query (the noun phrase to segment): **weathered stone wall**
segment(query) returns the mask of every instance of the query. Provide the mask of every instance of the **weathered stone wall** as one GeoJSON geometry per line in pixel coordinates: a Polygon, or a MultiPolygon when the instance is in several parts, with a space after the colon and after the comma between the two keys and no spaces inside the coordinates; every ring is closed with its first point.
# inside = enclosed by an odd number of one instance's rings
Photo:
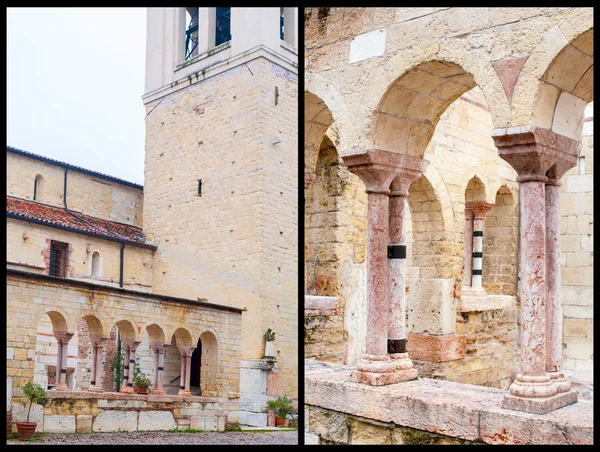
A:
{"type": "MultiPolygon", "coordinates": [[[[208,431],[225,431],[228,412],[233,408],[228,401],[223,402],[214,398],[141,395],[120,394],[116,393],[96,395],[84,392],[48,393],[48,402],[44,406],[32,405],[32,416],[38,423],[36,431],[51,433],[78,433],[132,431],[150,431],[180,429],[188,429],[208,431]]],[[[12,431],[17,432],[15,422],[24,420],[27,413],[28,404],[24,398],[15,398],[12,410],[13,414],[12,431]]]]}
{"type": "MultiPolygon", "coordinates": [[[[15,269],[43,274],[48,274],[49,262],[47,258],[51,240],[68,243],[72,249],[68,263],[69,271],[68,278],[81,280],[118,287],[120,278],[120,256],[121,244],[114,242],[45,226],[14,219],[7,219],[7,267],[15,269]],[[94,251],[100,252],[101,260],[102,276],[92,276],[91,262],[94,251]],[[29,238],[23,239],[25,232],[29,233],[29,238]],[[93,251],[87,253],[88,244],[93,251]]],[[[124,253],[124,263],[123,276],[124,286],[141,291],[150,291],[152,283],[152,250],[126,245],[124,253]]]]}
{"type": "MultiPolygon", "coordinates": [[[[142,189],[125,185],[112,181],[78,172],[70,169],[67,176],[67,202],[69,209],[100,218],[142,227],[143,195],[142,189]]],[[[43,179],[41,184],[38,202],[64,208],[64,178],[65,168],[7,151],[7,195],[33,200],[34,190],[34,181],[37,175],[41,175],[43,179]]]]}
{"type": "Polygon", "coordinates": [[[582,141],[583,145],[578,166],[568,171],[563,178],[560,191],[561,227],[561,295],[564,319],[563,332],[563,368],[568,376],[587,385],[593,384],[593,232],[594,214],[593,207],[593,161],[593,102],[586,109],[582,141]]]}
{"type": "Polygon", "coordinates": [[[265,345],[264,334],[268,327],[276,332],[275,345],[284,383],[283,390],[294,397],[297,389],[297,208],[297,83],[295,75],[263,58],[258,58],[146,104],[146,146],[144,204],[144,229],[150,241],[159,245],[153,261],[153,292],[191,298],[248,309],[243,318],[241,335],[244,339],[242,360],[262,359],[265,345]],[[198,180],[202,180],[202,195],[198,196],[198,180]],[[277,105],[274,91],[278,87],[277,105]]]}
{"type": "Polygon", "coordinates": [[[100,323],[103,336],[109,337],[112,327],[119,321],[129,322],[131,326],[130,332],[139,341],[149,326],[154,325],[153,334],[163,334],[167,344],[178,328],[186,328],[195,343],[204,332],[216,335],[218,345],[216,375],[219,386],[214,396],[239,406],[239,366],[242,343],[241,336],[241,313],[221,310],[205,306],[198,306],[160,299],[153,295],[112,289],[101,286],[89,286],[79,282],[58,281],[42,276],[13,273],[9,270],[7,282],[7,334],[8,342],[7,377],[12,378],[13,397],[20,397],[22,385],[34,378],[34,358],[30,352],[36,349],[37,330],[41,319],[51,314],[59,327],[75,333],[77,326],[77,321],[85,316],[95,317],[100,323]],[[64,318],[64,326],[59,324],[64,318]]]}

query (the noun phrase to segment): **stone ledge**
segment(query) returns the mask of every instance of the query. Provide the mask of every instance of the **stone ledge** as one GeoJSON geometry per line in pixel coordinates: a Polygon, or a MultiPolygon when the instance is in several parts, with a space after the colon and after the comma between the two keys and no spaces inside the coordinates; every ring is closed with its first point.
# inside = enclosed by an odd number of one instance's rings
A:
{"type": "Polygon", "coordinates": [[[55,391],[49,390],[47,393],[47,399],[88,399],[111,400],[134,400],[152,402],[186,402],[209,403],[214,403],[218,402],[218,398],[197,396],[186,396],[184,397],[172,395],[154,395],[150,394],[146,395],[109,392],[94,393],[85,391],[55,391]]]}
{"type": "Polygon", "coordinates": [[[305,295],[305,299],[304,316],[326,316],[339,315],[339,297],[306,295],[305,295]]]}
{"type": "Polygon", "coordinates": [[[458,308],[458,312],[467,312],[480,311],[504,309],[512,306],[516,306],[516,297],[507,295],[470,296],[462,294],[458,308]]]}
{"type": "Polygon", "coordinates": [[[503,409],[502,404],[506,391],[492,388],[424,378],[387,386],[377,387],[351,382],[349,373],[354,368],[306,360],[305,365],[305,404],[323,408],[379,421],[458,438],[490,444],[593,444],[593,402],[582,401],[542,415],[503,409]]]}

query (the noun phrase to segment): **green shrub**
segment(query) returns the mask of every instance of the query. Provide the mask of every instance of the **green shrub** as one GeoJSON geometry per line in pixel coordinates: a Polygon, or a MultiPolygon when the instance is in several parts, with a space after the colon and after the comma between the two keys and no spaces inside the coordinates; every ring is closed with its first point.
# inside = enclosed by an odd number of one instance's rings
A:
{"type": "Polygon", "coordinates": [[[293,411],[293,406],[291,401],[288,397],[284,395],[285,396],[280,396],[276,399],[267,402],[268,407],[275,412],[276,416],[280,417],[284,417],[293,411]]]}

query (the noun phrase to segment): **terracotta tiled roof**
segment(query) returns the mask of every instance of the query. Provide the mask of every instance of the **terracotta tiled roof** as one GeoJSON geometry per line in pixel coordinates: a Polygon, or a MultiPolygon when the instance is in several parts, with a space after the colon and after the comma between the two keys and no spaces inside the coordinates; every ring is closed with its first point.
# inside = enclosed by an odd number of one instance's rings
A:
{"type": "Polygon", "coordinates": [[[102,219],[94,217],[77,212],[73,212],[76,216],[72,215],[63,208],[47,205],[32,201],[7,196],[7,213],[23,217],[24,220],[31,219],[54,225],[66,227],[86,232],[102,235],[119,240],[125,240],[147,245],[144,234],[142,229],[138,227],[102,219]]]}

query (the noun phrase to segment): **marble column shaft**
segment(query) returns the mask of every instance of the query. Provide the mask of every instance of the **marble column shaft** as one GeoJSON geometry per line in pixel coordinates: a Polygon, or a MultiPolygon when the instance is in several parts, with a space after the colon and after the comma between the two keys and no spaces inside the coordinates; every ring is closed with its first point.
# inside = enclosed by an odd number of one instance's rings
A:
{"type": "MultiPolygon", "coordinates": [[[[123,346],[125,350],[123,365],[123,381],[122,383],[120,392],[127,392],[126,390],[128,386],[130,373],[129,370],[130,348],[127,346],[122,342],[123,346]]],[[[133,376],[133,372],[131,372],[132,377],[133,376]]]]}
{"type": "Polygon", "coordinates": [[[68,390],[66,382],[68,355],[68,343],[75,334],[61,331],[59,332],[53,332],[58,344],[57,355],[56,377],[55,380],[55,390],[68,390]]]}
{"type": "Polygon", "coordinates": [[[462,286],[472,286],[472,263],[473,259],[472,255],[473,251],[473,209],[470,207],[465,207],[465,256],[463,278],[462,286]]]}

